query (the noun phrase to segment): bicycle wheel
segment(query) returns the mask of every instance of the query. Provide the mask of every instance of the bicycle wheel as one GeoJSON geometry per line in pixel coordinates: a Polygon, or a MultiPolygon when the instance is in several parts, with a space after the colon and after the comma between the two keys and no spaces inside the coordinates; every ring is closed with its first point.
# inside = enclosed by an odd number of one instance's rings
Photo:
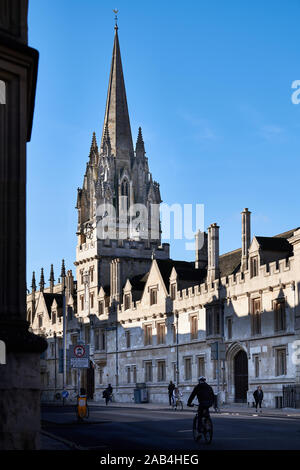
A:
{"type": "Polygon", "coordinates": [[[212,440],[213,434],[213,426],[210,417],[204,417],[203,422],[203,433],[205,441],[208,444],[210,444],[212,440]]]}
{"type": "Polygon", "coordinates": [[[201,437],[201,435],[198,430],[198,415],[196,415],[193,420],[193,437],[195,442],[198,442],[201,437]]]}

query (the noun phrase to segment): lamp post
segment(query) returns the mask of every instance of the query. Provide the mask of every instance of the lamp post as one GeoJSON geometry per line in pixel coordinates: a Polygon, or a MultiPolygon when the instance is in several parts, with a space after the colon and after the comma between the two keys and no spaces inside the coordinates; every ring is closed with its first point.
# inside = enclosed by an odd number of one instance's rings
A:
{"type": "MultiPolygon", "coordinates": [[[[67,335],[66,314],[66,298],[65,294],[66,288],[66,274],[65,269],[64,260],[62,260],[61,277],[62,288],[63,302],[63,392],[65,389],[66,381],[67,363],[66,359],[67,345],[67,335]]],[[[64,404],[65,399],[63,396],[63,406],[64,404]]]]}

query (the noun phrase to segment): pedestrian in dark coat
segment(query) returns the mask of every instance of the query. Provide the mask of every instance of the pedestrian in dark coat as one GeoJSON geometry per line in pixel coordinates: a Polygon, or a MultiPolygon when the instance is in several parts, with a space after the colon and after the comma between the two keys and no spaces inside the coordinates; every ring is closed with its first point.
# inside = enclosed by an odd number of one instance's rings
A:
{"type": "Polygon", "coordinates": [[[253,396],[255,400],[256,409],[256,413],[259,405],[260,411],[261,412],[262,412],[261,405],[262,405],[263,395],[262,387],[260,386],[259,385],[255,391],[254,390],[253,396]]]}
{"type": "Polygon", "coordinates": [[[172,402],[173,392],[175,388],[175,385],[171,380],[168,386],[169,403],[170,407],[172,404],[172,402]]]}

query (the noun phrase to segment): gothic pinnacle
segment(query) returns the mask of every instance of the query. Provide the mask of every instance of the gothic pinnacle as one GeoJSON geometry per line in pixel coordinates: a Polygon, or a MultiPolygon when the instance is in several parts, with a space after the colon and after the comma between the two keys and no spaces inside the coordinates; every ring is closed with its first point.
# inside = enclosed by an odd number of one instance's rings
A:
{"type": "Polygon", "coordinates": [[[41,293],[42,291],[43,293],[45,284],[44,276],[44,272],[42,267],[41,269],[40,282],[39,284],[41,293]]]}
{"type": "Polygon", "coordinates": [[[33,271],[32,278],[32,282],[31,287],[33,292],[37,291],[36,290],[36,282],[35,275],[35,271],[33,271]]]}
{"type": "Polygon", "coordinates": [[[141,153],[144,157],[145,153],[145,148],[142,133],[141,127],[139,127],[138,131],[138,135],[136,145],[136,155],[138,154],[140,155],[141,153]]]}
{"type": "Polygon", "coordinates": [[[65,265],[64,260],[63,258],[62,262],[61,273],[61,277],[62,279],[66,277],[65,265]]]}
{"type": "Polygon", "coordinates": [[[52,282],[54,282],[55,281],[54,274],[53,264],[51,264],[50,275],[49,281],[52,282]]]}

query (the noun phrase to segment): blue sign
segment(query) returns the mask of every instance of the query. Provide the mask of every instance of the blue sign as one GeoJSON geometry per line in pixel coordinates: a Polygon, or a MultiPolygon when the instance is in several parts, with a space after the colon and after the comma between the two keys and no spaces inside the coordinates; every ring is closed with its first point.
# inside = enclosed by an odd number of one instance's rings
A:
{"type": "Polygon", "coordinates": [[[69,395],[68,391],[64,390],[62,393],[62,397],[65,398],[67,398],[69,395]]]}

